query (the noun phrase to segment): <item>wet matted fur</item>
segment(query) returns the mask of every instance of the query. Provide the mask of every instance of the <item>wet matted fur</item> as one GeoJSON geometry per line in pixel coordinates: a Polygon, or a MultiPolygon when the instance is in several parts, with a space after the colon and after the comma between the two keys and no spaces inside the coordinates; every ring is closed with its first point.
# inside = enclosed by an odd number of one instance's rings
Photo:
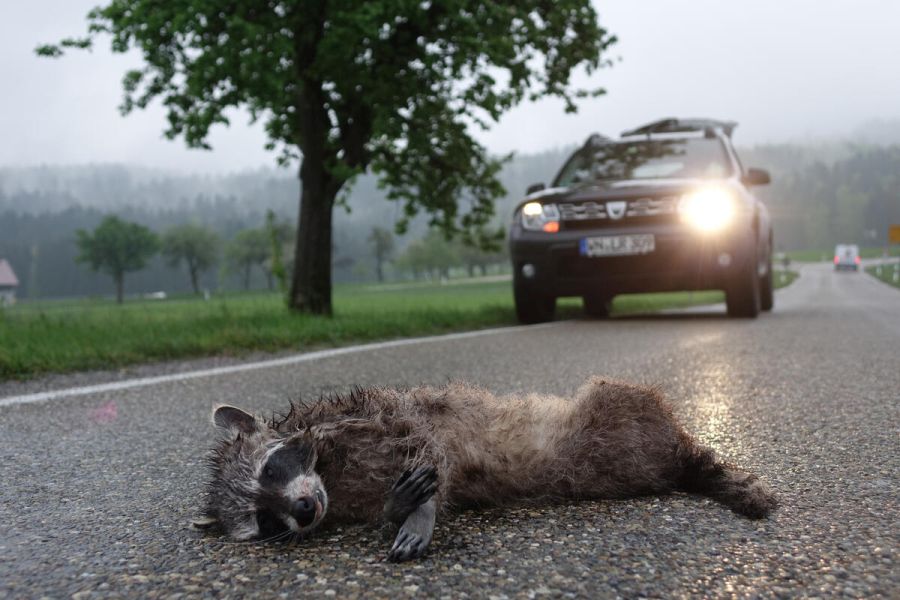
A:
{"type": "MultiPolygon", "coordinates": [[[[305,456],[301,483],[293,482],[316,505],[315,522],[363,522],[376,523],[386,519],[386,501],[398,498],[412,503],[396,517],[399,525],[411,513],[406,523],[411,531],[428,530],[419,547],[398,555],[400,560],[421,555],[430,540],[430,528],[420,522],[449,509],[542,503],[576,499],[617,499],[682,491],[710,496],[750,519],[765,517],[776,505],[775,496],[760,479],[716,459],[713,451],[698,444],[675,420],[670,407],[654,389],[591,377],[571,399],[535,394],[498,396],[482,388],[462,383],[409,389],[359,388],[348,394],[324,398],[309,405],[293,403],[288,414],[267,421],[228,407],[217,409],[216,423],[227,433],[210,456],[211,478],[206,499],[206,523],[216,522],[238,540],[261,536],[257,514],[274,495],[282,499],[285,492],[260,483],[272,453],[289,445],[305,456]],[[425,465],[430,471],[421,478],[437,482],[420,498],[403,497],[395,484],[401,476],[425,465]],[[417,522],[415,508],[427,500],[432,510],[417,522]]],[[[282,516],[290,530],[302,531],[288,516],[282,516]]]]}

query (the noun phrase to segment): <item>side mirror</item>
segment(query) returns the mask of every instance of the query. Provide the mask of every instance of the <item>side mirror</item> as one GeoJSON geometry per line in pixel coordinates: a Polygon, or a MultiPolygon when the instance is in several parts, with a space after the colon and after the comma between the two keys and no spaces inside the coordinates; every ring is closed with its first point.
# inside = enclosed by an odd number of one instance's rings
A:
{"type": "Polygon", "coordinates": [[[544,190],[546,186],[542,183],[535,183],[528,186],[526,191],[526,195],[530,195],[537,192],[544,190]]]}
{"type": "Polygon", "coordinates": [[[748,168],[746,173],[742,179],[745,185],[749,186],[766,185],[771,182],[771,177],[768,171],[762,169],[752,168],[748,168]]]}

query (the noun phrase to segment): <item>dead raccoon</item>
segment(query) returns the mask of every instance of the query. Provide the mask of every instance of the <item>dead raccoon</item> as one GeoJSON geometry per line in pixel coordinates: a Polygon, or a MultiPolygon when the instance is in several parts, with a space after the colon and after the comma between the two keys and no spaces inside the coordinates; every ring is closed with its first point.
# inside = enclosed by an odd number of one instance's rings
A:
{"type": "Polygon", "coordinates": [[[715,459],[714,452],[697,444],[676,421],[661,395],[652,389],[591,378],[572,400],[536,394],[498,397],[482,389],[464,384],[407,389],[363,388],[306,406],[292,405],[289,414],[267,422],[232,406],[215,408],[213,422],[225,434],[210,457],[212,477],[208,487],[204,524],[216,524],[237,541],[309,532],[326,518],[332,522],[391,522],[401,527],[387,558],[401,562],[422,555],[430,542],[437,514],[449,508],[480,507],[580,499],[614,499],[682,491],[706,495],[751,518],[763,518],[777,505],[774,496],[761,480],[715,459]]]}

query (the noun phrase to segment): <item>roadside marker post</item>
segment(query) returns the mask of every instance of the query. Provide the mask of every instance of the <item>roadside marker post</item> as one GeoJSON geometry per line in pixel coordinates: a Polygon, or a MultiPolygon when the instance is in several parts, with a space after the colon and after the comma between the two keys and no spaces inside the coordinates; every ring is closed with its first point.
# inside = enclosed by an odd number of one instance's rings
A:
{"type": "MultiPolygon", "coordinates": [[[[888,236],[889,244],[896,244],[900,245],[900,224],[894,224],[889,226],[888,236]]],[[[894,266],[893,281],[895,283],[900,283],[900,256],[894,266]]]]}

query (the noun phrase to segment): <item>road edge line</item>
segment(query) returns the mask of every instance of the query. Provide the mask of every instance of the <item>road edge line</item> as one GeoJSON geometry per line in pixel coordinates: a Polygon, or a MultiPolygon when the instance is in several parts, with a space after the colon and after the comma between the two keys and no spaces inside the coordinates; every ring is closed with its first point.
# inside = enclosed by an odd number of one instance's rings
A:
{"type": "Polygon", "coordinates": [[[139,378],[25,394],[0,398],[0,408],[11,406],[44,402],[64,398],[144,387],[160,384],[277,367],[316,361],[343,355],[387,349],[422,343],[433,343],[505,333],[546,328],[564,321],[535,325],[527,325],[500,327],[430,336],[406,338],[346,346],[292,355],[285,357],[191,371],[139,378]]]}

